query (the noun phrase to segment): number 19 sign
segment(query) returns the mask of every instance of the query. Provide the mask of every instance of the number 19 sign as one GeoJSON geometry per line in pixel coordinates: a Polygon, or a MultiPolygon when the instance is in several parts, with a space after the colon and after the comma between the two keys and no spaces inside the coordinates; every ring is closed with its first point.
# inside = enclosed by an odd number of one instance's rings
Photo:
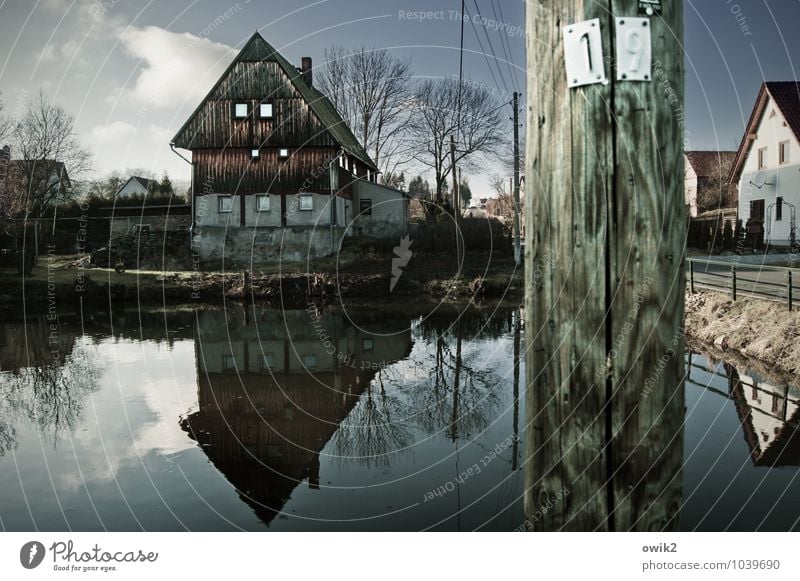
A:
{"type": "MultiPolygon", "coordinates": [[[[563,27],[564,46],[567,83],[570,88],[596,83],[607,84],[608,80],[605,71],[600,23],[599,18],[575,23],[563,27]]],[[[649,18],[622,17],[615,19],[616,77],[617,81],[651,81],[651,35],[649,18]]]]}

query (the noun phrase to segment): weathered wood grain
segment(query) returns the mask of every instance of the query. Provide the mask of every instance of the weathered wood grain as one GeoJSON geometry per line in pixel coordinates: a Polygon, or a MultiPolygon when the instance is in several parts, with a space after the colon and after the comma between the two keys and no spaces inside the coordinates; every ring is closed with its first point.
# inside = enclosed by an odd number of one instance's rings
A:
{"type": "MultiPolygon", "coordinates": [[[[614,82],[613,57],[614,16],[638,16],[637,0],[544,0],[527,3],[528,97],[526,196],[528,241],[526,251],[526,309],[528,341],[526,391],[527,406],[526,513],[533,530],[620,530],[671,527],[680,497],[680,433],[683,412],[682,345],[679,332],[683,284],[680,255],[683,241],[682,200],[682,131],[673,110],[676,101],[659,93],[658,82],[614,82]],[[567,89],[561,31],[563,25],[594,18],[600,18],[608,83],[567,89]],[[542,514],[544,504],[564,490],[568,495],[542,514]],[[658,373],[653,373],[669,346],[673,354],[658,373]],[[643,390],[645,380],[653,384],[647,395],[643,390]]],[[[653,22],[654,52],[682,105],[681,7],[670,5],[653,22]]]]}

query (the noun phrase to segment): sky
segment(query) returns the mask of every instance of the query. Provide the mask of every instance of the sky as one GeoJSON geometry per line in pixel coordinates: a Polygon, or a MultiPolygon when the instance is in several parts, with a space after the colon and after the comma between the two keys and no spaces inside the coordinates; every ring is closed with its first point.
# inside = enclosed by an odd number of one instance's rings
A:
{"type": "MultiPolygon", "coordinates": [[[[299,64],[301,56],[312,56],[315,67],[323,66],[324,49],[336,43],[347,47],[378,46],[410,59],[416,78],[449,77],[459,74],[460,0],[241,0],[237,2],[197,0],[0,0],[0,93],[8,113],[17,118],[40,89],[73,114],[81,138],[93,157],[95,175],[141,167],[158,174],[166,169],[174,180],[188,180],[189,166],[170,151],[169,142],[247,39],[257,30],[293,63],[299,64]],[[431,13],[420,19],[416,13],[431,13]]],[[[792,29],[800,20],[800,0],[686,0],[685,5],[686,91],[685,102],[688,149],[736,149],[762,80],[796,80],[792,55],[800,55],[800,36],[792,29]]],[[[492,90],[499,103],[510,100],[513,90],[525,91],[524,0],[467,0],[467,15],[481,14],[483,21],[465,23],[464,76],[492,90]]],[[[490,195],[488,175],[507,171],[498,165],[469,177],[474,195],[490,195]]],[[[536,82],[533,71],[527,80],[536,82]]]]}

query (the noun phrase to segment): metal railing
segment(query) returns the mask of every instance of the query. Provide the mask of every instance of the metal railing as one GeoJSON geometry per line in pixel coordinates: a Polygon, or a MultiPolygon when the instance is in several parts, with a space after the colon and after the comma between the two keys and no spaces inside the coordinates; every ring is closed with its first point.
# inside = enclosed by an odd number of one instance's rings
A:
{"type": "Polygon", "coordinates": [[[734,302],[738,295],[751,296],[786,303],[790,311],[793,310],[793,299],[800,287],[794,283],[800,280],[800,269],[768,265],[745,264],[703,259],[688,258],[690,292],[695,293],[696,288],[706,288],[731,293],[734,302]]]}

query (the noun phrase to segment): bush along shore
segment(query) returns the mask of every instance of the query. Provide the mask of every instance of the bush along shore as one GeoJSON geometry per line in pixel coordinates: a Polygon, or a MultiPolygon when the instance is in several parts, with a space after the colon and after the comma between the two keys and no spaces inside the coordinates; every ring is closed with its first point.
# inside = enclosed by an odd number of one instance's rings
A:
{"type": "Polygon", "coordinates": [[[733,301],[729,295],[706,290],[694,294],[686,293],[685,326],[690,345],[712,345],[717,353],[734,352],[782,373],[800,374],[800,312],[788,310],[786,305],[748,297],[733,301]]]}

